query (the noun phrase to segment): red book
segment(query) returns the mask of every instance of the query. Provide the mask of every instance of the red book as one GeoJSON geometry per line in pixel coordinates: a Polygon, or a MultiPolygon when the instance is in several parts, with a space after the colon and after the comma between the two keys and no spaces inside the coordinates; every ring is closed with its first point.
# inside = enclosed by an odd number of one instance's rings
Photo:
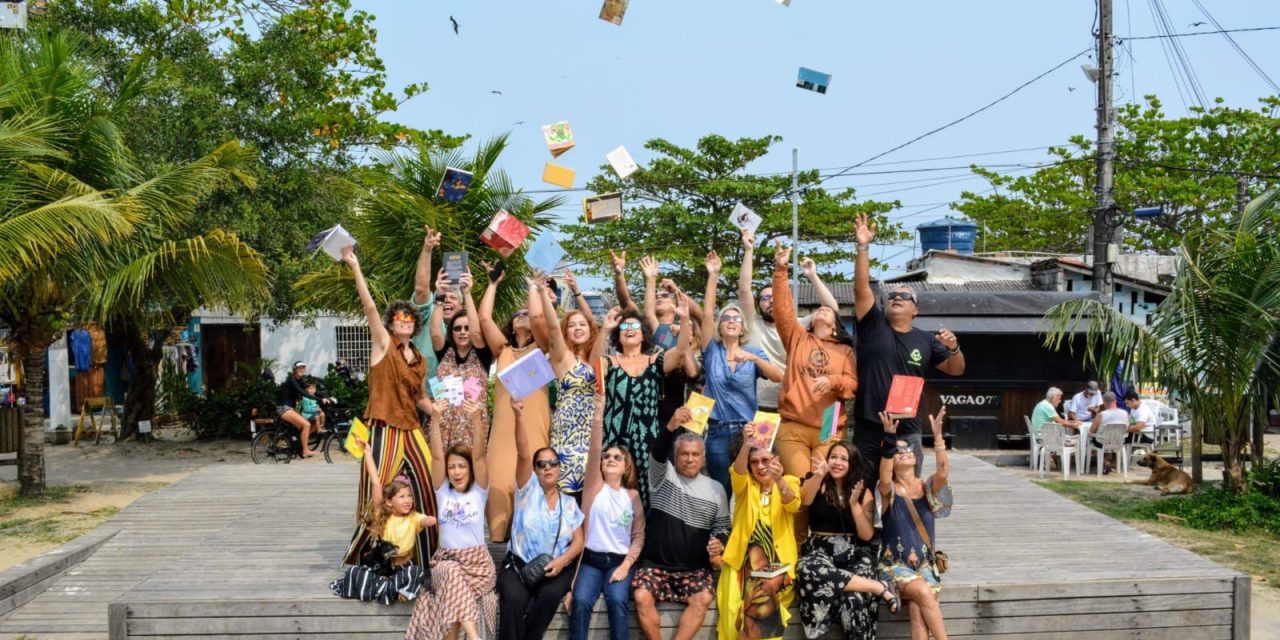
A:
{"type": "Polygon", "coordinates": [[[514,216],[503,210],[499,210],[484,232],[480,236],[481,241],[494,249],[503,257],[509,257],[517,247],[523,243],[530,231],[527,225],[514,216]]]}
{"type": "Polygon", "coordinates": [[[925,381],[923,377],[899,375],[894,375],[892,381],[885,410],[892,419],[912,418],[917,415],[925,381]]]}

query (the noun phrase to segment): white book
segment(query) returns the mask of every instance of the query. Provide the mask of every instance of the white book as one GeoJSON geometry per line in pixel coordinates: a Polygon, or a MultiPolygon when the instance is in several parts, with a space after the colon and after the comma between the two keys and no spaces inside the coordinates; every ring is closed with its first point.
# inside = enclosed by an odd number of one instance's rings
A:
{"type": "Polygon", "coordinates": [[[623,145],[618,147],[606,155],[607,160],[620,178],[625,179],[639,169],[638,166],[623,145]]]}
{"type": "Polygon", "coordinates": [[[730,218],[732,223],[740,229],[749,231],[754,234],[762,220],[760,216],[740,202],[738,202],[731,213],[730,218]]]}
{"type": "Polygon", "coordinates": [[[557,270],[566,254],[552,232],[548,230],[539,234],[524,256],[527,263],[548,274],[553,273],[557,270]]]}
{"type": "Polygon", "coordinates": [[[322,250],[336,262],[342,262],[342,250],[347,247],[354,247],[358,243],[340,224],[316,235],[305,248],[306,251],[314,251],[313,256],[322,250]]]}
{"type": "Polygon", "coordinates": [[[0,2],[0,29],[16,29],[25,30],[27,27],[27,2],[0,2]]]}

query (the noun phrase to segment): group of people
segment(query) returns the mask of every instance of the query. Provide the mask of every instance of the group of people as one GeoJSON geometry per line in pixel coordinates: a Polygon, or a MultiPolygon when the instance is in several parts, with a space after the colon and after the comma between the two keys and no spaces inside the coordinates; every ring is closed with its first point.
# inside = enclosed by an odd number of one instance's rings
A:
{"type": "MultiPolygon", "coordinates": [[[[1045,399],[1036,405],[1030,417],[1030,422],[1034,437],[1039,438],[1039,433],[1045,424],[1055,424],[1064,428],[1067,433],[1064,443],[1069,446],[1078,446],[1085,437],[1095,447],[1101,448],[1102,444],[1098,439],[1103,425],[1116,424],[1125,424],[1125,444],[1152,444],[1155,440],[1156,417],[1151,409],[1143,403],[1138,393],[1131,389],[1125,392],[1122,397],[1111,391],[1102,392],[1097,381],[1089,381],[1084,389],[1076,394],[1063,406],[1064,391],[1057,387],[1051,387],[1047,390],[1045,399]],[[1119,407],[1122,399],[1124,408],[1119,407]]],[[[1104,466],[1104,474],[1110,474],[1115,467],[1109,453],[1104,466]]]]}
{"type": "Polygon", "coordinates": [[[797,597],[805,634],[815,638],[837,624],[850,636],[873,638],[879,606],[908,608],[913,638],[947,637],[937,599],[944,559],[934,556],[933,520],[950,512],[951,496],[942,426],[945,411],[930,418],[937,466],[930,477],[920,477],[924,455],[919,418],[892,420],[883,410],[893,375],[962,374],[965,362],[953,333],[915,330],[916,298],[909,288],[893,289],[881,308],[870,287],[868,247],[876,230],[860,215],[856,227],[856,344],[840,321],[839,307],[807,258],[800,265],[823,305],[807,317],[798,317],[788,277],[790,249],[777,245],[771,282],[753,291],[753,235],[742,232],[744,254],[736,304],[716,301],[722,261],[714,252],[705,257],[708,282],[701,305],[660,274],[657,260],[640,259],[645,284],[643,307],[634,303],[626,284],[626,252],[611,255],[619,305],[596,319],[569,272],[561,278],[577,305],[564,311],[554,281],[540,273],[525,279],[526,304],[501,324],[492,317],[498,290],[507,277],[501,265],[484,263],[488,284],[477,305],[470,272],[452,282],[442,270],[431,279],[431,256],[441,237],[427,228],[417,266],[414,295],[379,314],[352,249],[344,251],[371,329],[369,433],[360,467],[359,522],[334,592],[387,603],[418,596],[407,638],[540,638],[561,606],[569,613],[571,638],[588,638],[593,608],[604,596],[611,638],[629,637],[629,601],[645,637],[661,637],[657,602],[683,603],[674,637],[692,638],[715,602],[719,638],[780,638],[797,597]],[[491,410],[486,394],[493,364],[499,370],[535,349],[544,351],[555,374],[554,384],[518,399],[494,379],[491,410]],[[458,375],[474,390],[460,406],[429,396],[425,379],[458,375]],[[705,433],[685,429],[692,416],[685,399],[694,389],[715,401],[705,433]],[[757,449],[755,414],[762,409],[782,416],[774,447],[757,449]],[[820,436],[824,410],[835,403],[852,404],[852,417],[825,440],[820,436]],[[505,543],[506,555],[495,564],[488,543],[505,543]]]}

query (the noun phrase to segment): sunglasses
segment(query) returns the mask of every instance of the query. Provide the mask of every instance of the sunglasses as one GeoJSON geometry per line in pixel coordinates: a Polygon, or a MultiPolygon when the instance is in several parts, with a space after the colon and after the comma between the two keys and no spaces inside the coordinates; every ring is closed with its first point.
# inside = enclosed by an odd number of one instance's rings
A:
{"type": "Polygon", "coordinates": [[[469,325],[457,325],[453,327],[453,332],[469,332],[469,325]]]}
{"type": "Polygon", "coordinates": [[[719,322],[724,323],[741,324],[743,319],[739,316],[731,315],[722,315],[719,322]]]}
{"type": "Polygon", "coordinates": [[[909,446],[897,446],[894,450],[894,455],[914,454],[913,449],[909,446]]]}
{"type": "Polygon", "coordinates": [[[606,453],[602,454],[602,460],[607,461],[611,460],[620,462],[624,461],[624,456],[619,452],[614,452],[610,453],[606,453]]]}
{"type": "Polygon", "coordinates": [[[767,465],[771,462],[772,458],[758,458],[754,459],[749,459],[749,466],[763,466],[767,465]]]}
{"type": "Polygon", "coordinates": [[[394,314],[392,318],[394,322],[407,322],[416,323],[416,318],[411,314],[403,311],[399,311],[394,314]]]}
{"type": "Polygon", "coordinates": [[[624,331],[629,330],[637,330],[641,329],[641,322],[634,320],[630,321],[626,321],[619,324],[619,328],[624,331]]]}
{"type": "Polygon", "coordinates": [[[672,298],[672,294],[666,291],[656,292],[656,298],[661,299],[668,299],[672,298]]]}
{"type": "Polygon", "coordinates": [[[772,301],[773,297],[774,296],[770,294],[760,296],[760,302],[768,301],[772,301]]]}
{"type": "Polygon", "coordinates": [[[535,462],[534,465],[537,469],[542,470],[553,468],[558,468],[561,464],[559,460],[540,460],[535,462]]]}
{"type": "Polygon", "coordinates": [[[518,318],[527,317],[530,315],[528,310],[520,310],[513,314],[513,318],[518,318]]]}
{"type": "Polygon", "coordinates": [[[892,291],[887,294],[887,299],[891,301],[894,300],[902,300],[910,302],[915,302],[915,297],[912,293],[900,291],[892,291]]]}

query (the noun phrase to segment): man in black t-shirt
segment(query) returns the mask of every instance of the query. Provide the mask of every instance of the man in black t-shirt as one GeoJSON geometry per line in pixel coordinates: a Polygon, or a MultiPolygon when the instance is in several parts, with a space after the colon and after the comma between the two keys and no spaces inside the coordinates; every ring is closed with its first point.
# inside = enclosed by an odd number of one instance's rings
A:
{"type": "MultiPolygon", "coordinates": [[[[888,292],[883,310],[877,306],[870,284],[869,244],[874,240],[875,226],[868,224],[866,214],[860,214],[856,223],[855,236],[858,252],[855,264],[855,285],[858,391],[855,398],[854,419],[855,441],[867,465],[867,481],[873,483],[879,471],[883,430],[879,415],[885,409],[893,375],[924,376],[931,367],[953,376],[963,375],[966,362],[954,334],[945,328],[934,334],[912,327],[912,322],[918,311],[915,295],[909,287],[898,287],[888,292]]],[[[924,459],[921,432],[921,420],[917,417],[899,421],[896,438],[908,441],[915,450],[917,477],[921,472],[924,459]]]]}

